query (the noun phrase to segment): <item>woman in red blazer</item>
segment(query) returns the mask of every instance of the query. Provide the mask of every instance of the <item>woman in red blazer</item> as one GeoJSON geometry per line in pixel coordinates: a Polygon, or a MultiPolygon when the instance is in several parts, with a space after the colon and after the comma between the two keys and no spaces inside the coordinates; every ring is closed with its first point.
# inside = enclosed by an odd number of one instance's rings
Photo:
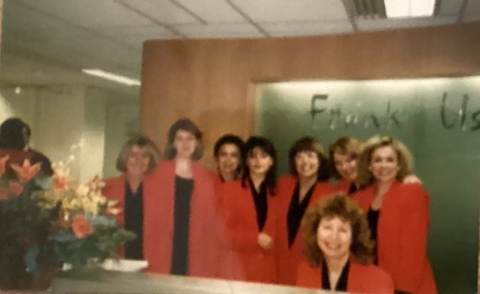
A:
{"type": "Polygon", "coordinates": [[[225,182],[221,187],[222,191],[221,201],[222,205],[221,210],[225,219],[226,233],[221,252],[222,267],[221,272],[221,277],[231,279],[255,282],[276,283],[277,279],[275,257],[277,199],[276,192],[276,152],[274,146],[268,139],[261,137],[250,137],[246,143],[244,151],[246,161],[244,174],[241,180],[225,182]]]}
{"type": "Polygon", "coordinates": [[[309,263],[305,261],[301,263],[298,269],[297,282],[298,286],[338,291],[345,291],[351,293],[390,294],[394,292],[393,284],[390,276],[384,271],[370,263],[372,255],[373,243],[371,239],[367,221],[361,208],[348,196],[344,194],[337,194],[332,197],[325,198],[310,207],[303,221],[305,244],[305,250],[309,263]]]}
{"type": "Polygon", "coordinates": [[[427,246],[429,219],[429,196],[421,184],[406,184],[401,182],[405,176],[411,173],[412,158],[406,146],[396,139],[376,136],[366,142],[360,161],[359,180],[366,188],[358,192],[354,197],[368,214],[369,223],[374,236],[377,241],[376,253],[379,267],[390,273],[394,281],[395,289],[399,292],[422,294],[437,293],[436,285],[427,253],[427,246]]]}
{"type": "Polygon", "coordinates": [[[331,171],[333,179],[332,186],[335,190],[350,194],[354,192],[358,189],[357,177],[358,175],[358,162],[361,152],[361,142],[353,137],[341,137],[334,142],[329,148],[329,157],[331,165],[331,171]]]}
{"type": "Polygon", "coordinates": [[[126,259],[144,259],[143,250],[143,244],[144,234],[143,227],[144,219],[143,182],[145,174],[150,171],[156,166],[159,159],[159,152],[156,146],[151,140],[144,136],[138,136],[127,141],[122,148],[117,158],[116,164],[117,170],[121,171],[122,175],[105,180],[105,186],[103,190],[104,195],[117,201],[120,212],[117,216],[117,222],[123,226],[128,230],[132,231],[137,235],[136,239],[125,244],[123,254],[126,259]]]}
{"type": "Polygon", "coordinates": [[[321,197],[327,196],[334,191],[328,183],[319,181],[328,179],[328,167],[327,158],[323,148],[319,141],[311,137],[303,137],[295,142],[289,151],[290,175],[280,176],[278,187],[278,193],[279,205],[277,249],[277,270],[280,284],[296,285],[297,264],[303,257],[303,239],[300,235],[300,224],[307,207],[321,197]]]}
{"type": "MultiPolygon", "coordinates": [[[[359,161],[362,149],[362,142],[352,137],[341,137],[332,144],[329,149],[329,157],[331,165],[332,180],[331,182],[332,188],[336,191],[352,194],[359,189],[360,185],[358,177],[359,161]]],[[[401,180],[405,183],[421,183],[421,180],[415,175],[411,174],[406,176],[401,180]]]]}
{"type": "Polygon", "coordinates": [[[184,118],[175,122],[169,130],[165,156],[168,160],[160,162],[152,172],[145,180],[144,186],[145,200],[145,256],[149,264],[148,270],[153,272],[171,274],[210,277],[215,276],[218,258],[218,245],[216,224],[222,222],[217,216],[214,174],[196,162],[202,156],[201,143],[202,132],[191,120],[184,118]]]}

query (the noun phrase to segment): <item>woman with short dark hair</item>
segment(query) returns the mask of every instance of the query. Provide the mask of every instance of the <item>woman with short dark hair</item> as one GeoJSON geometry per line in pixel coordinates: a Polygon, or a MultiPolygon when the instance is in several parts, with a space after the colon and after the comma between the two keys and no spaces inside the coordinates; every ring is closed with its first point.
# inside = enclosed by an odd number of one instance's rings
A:
{"type": "Polygon", "coordinates": [[[368,224],[362,209],[348,196],[340,193],[317,202],[311,206],[303,220],[302,228],[304,232],[305,250],[308,262],[302,262],[298,269],[297,282],[298,286],[353,293],[382,294],[393,293],[393,284],[390,276],[379,268],[371,264],[373,245],[370,235],[368,224]]]}
{"type": "Polygon", "coordinates": [[[325,180],[329,178],[328,167],[328,162],[322,145],[318,140],[310,136],[306,136],[299,139],[293,144],[289,151],[290,174],[280,177],[278,186],[279,200],[279,207],[278,226],[279,230],[277,246],[277,262],[279,278],[279,283],[293,285],[296,283],[297,266],[302,257],[303,241],[299,230],[301,221],[308,206],[313,203],[318,199],[326,196],[333,192],[332,188],[325,180]]]}

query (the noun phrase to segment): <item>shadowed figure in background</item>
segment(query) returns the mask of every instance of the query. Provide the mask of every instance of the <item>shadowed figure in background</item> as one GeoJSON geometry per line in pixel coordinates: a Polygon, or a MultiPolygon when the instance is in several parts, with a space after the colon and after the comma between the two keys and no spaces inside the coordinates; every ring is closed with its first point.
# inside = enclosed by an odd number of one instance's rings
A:
{"type": "Polygon", "coordinates": [[[42,153],[30,147],[29,144],[32,133],[30,126],[25,122],[19,118],[7,118],[0,126],[0,156],[8,154],[9,156],[9,163],[23,164],[24,159],[28,159],[31,164],[40,163],[41,165],[41,170],[39,176],[49,176],[53,175],[53,170],[49,158],[42,153]]]}

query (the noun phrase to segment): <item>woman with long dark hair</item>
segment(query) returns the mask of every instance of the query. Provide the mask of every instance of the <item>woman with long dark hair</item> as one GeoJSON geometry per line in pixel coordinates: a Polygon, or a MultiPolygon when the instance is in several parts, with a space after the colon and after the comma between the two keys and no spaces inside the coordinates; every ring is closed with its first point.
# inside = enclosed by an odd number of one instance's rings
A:
{"type": "Polygon", "coordinates": [[[222,266],[221,275],[224,278],[255,282],[276,283],[277,279],[275,260],[276,208],[276,151],[272,143],[267,138],[254,136],[248,139],[244,149],[245,169],[241,180],[226,182],[222,187],[222,210],[225,220],[226,236],[221,253],[222,266]]]}

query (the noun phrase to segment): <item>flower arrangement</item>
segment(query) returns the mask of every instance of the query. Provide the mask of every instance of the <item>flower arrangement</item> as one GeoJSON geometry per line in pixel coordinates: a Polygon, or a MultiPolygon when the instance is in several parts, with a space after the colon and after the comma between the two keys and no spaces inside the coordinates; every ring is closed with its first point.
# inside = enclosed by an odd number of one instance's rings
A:
{"type": "Polygon", "coordinates": [[[32,164],[26,151],[16,151],[12,159],[12,154],[0,154],[0,273],[0,289],[44,288],[40,281],[43,273],[61,268],[66,263],[75,269],[98,264],[107,258],[116,257],[118,247],[135,237],[134,234],[118,227],[114,218],[119,211],[113,201],[107,199],[102,193],[103,182],[97,177],[86,183],[78,183],[70,175],[68,164],[59,163],[53,165],[54,175],[49,177],[41,173],[40,163],[32,164]]]}

